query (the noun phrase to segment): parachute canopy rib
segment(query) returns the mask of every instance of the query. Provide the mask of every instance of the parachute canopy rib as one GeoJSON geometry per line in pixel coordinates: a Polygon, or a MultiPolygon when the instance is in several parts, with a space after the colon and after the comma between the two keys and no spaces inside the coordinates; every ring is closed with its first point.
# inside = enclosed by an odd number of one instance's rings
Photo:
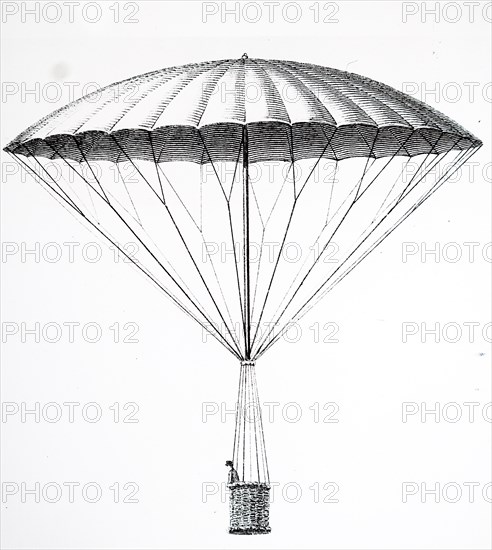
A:
{"type": "Polygon", "coordinates": [[[159,151],[158,162],[185,161],[202,164],[225,161],[235,162],[243,134],[243,126],[247,124],[249,140],[249,163],[268,161],[286,161],[319,158],[341,160],[352,157],[414,156],[431,152],[438,154],[453,149],[458,151],[481,146],[481,141],[458,124],[425,104],[386,85],[353,73],[299,62],[248,58],[206,62],[162,69],[115,83],[81,98],[45,117],[24,131],[5,147],[6,151],[19,155],[56,158],[56,150],[66,160],[124,162],[118,143],[135,159],[155,161],[155,151],[159,151]],[[326,139],[331,139],[331,147],[326,148],[326,139]],[[291,132],[293,147],[286,136],[291,132]]]}

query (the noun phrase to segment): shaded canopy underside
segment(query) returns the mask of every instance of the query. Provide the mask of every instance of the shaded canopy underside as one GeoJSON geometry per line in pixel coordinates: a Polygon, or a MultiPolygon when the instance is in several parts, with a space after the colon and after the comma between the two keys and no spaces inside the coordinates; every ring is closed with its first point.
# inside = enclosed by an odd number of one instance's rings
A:
{"type": "Polygon", "coordinates": [[[294,161],[313,158],[342,159],[361,156],[377,158],[396,155],[407,156],[467,149],[479,146],[481,142],[457,123],[423,103],[379,82],[351,73],[299,62],[253,59],[241,59],[198,63],[155,71],[113,84],[77,100],[47,116],[23,132],[5,147],[10,153],[51,158],[59,157],[80,162],[90,160],[127,161],[128,157],[156,162],[187,161],[201,164],[237,160],[237,152],[247,127],[250,163],[268,161],[294,161]]]}
{"type": "MultiPolygon", "coordinates": [[[[438,154],[452,150],[466,150],[478,145],[475,140],[427,128],[416,130],[400,127],[377,128],[357,125],[336,128],[316,123],[301,123],[291,126],[281,123],[262,123],[248,124],[249,163],[272,161],[289,162],[315,158],[339,160],[356,157],[414,156],[431,153],[438,154]]],[[[184,161],[202,164],[213,162],[232,162],[241,161],[237,153],[243,138],[243,126],[236,124],[217,124],[199,129],[181,126],[161,128],[152,132],[145,130],[123,130],[110,134],[99,131],[90,131],[76,136],[68,135],[48,136],[45,140],[37,139],[6,149],[16,154],[49,158],[63,158],[77,162],[94,161],[126,162],[129,158],[159,162],[169,162],[184,161]]]]}

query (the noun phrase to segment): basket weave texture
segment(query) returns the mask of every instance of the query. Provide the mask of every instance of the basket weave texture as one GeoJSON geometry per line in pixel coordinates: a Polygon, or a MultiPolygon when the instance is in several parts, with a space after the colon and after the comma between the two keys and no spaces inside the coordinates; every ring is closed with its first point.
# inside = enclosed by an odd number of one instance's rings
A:
{"type": "Polygon", "coordinates": [[[266,483],[250,482],[237,482],[228,485],[230,492],[230,525],[229,532],[233,534],[262,534],[270,532],[269,521],[269,497],[270,485],[266,483]]]}

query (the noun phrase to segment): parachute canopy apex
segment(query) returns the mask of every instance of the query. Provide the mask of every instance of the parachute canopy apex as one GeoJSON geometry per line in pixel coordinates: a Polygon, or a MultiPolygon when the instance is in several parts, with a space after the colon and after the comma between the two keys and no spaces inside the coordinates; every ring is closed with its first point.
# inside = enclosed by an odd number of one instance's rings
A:
{"type": "Polygon", "coordinates": [[[167,68],[138,76],[110,85],[73,102],[49,115],[28,128],[6,146],[5,151],[26,156],[61,157],[79,162],[89,160],[126,161],[128,157],[159,162],[186,161],[202,164],[219,161],[236,161],[246,126],[249,139],[249,162],[270,161],[294,161],[319,157],[338,160],[354,157],[412,156],[480,147],[481,141],[449,118],[423,103],[384,84],[356,74],[315,65],[293,61],[253,59],[244,56],[239,59],[212,61],[167,68]]]}

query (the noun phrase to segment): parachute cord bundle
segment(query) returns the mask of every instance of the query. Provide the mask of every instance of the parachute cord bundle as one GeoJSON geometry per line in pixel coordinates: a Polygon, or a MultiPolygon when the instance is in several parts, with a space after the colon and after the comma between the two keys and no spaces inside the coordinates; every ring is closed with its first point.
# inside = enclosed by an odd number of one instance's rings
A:
{"type": "Polygon", "coordinates": [[[240,373],[233,454],[233,464],[238,478],[232,480],[228,485],[230,492],[230,534],[261,534],[270,532],[269,521],[269,499],[270,483],[263,428],[261,409],[256,381],[255,366],[254,361],[242,361],[240,373]]]}

